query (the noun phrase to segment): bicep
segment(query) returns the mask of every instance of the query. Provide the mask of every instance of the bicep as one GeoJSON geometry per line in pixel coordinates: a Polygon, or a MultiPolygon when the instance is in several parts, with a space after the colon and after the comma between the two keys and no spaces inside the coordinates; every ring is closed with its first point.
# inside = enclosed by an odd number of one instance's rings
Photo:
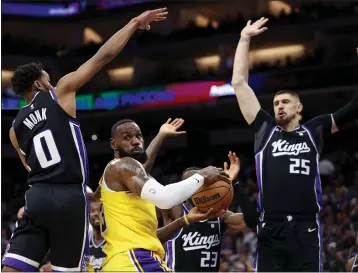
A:
{"type": "Polygon", "coordinates": [[[57,84],[55,91],[56,95],[59,96],[63,95],[63,94],[76,92],[85,84],[97,73],[100,71],[105,64],[101,62],[94,56],[89,60],[85,63],[80,66],[77,70],[68,74],[61,78],[57,84]]]}
{"type": "Polygon", "coordinates": [[[150,180],[150,178],[147,174],[141,163],[131,158],[124,158],[119,161],[114,163],[113,167],[115,168],[115,180],[116,180],[130,191],[136,195],[141,196],[142,190],[146,182],[150,180]]]}
{"type": "Polygon", "coordinates": [[[124,185],[133,193],[140,197],[141,197],[142,190],[144,185],[150,178],[146,176],[147,177],[141,176],[134,176],[124,181],[124,185]]]}
{"type": "Polygon", "coordinates": [[[254,92],[247,83],[248,82],[243,81],[243,83],[239,85],[234,86],[235,92],[240,109],[242,113],[242,114],[249,125],[251,125],[253,121],[254,123],[255,118],[261,107],[259,102],[254,92]]]}
{"type": "Polygon", "coordinates": [[[328,115],[322,115],[314,118],[310,120],[306,123],[304,124],[305,126],[309,131],[316,142],[319,143],[323,136],[334,132],[333,130],[334,124],[334,120],[331,114],[326,114],[328,115]]]}

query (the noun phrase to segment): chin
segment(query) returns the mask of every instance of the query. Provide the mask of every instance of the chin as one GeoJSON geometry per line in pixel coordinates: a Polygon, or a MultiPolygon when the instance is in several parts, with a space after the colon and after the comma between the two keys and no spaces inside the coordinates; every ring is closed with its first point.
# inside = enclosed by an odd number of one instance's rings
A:
{"type": "Polygon", "coordinates": [[[290,122],[286,119],[284,119],[276,118],[276,123],[281,126],[284,125],[285,125],[290,122]]]}
{"type": "Polygon", "coordinates": [[[144,152],[137,154],[132,154],[131,157],[135,159],[141,163],[144,164],[148,159],[148,157],[145,151],[144,152]]]}
{"type": "Polygon", "coordinates": [[[293,118],[286,117],[282,119],[278,118],[276,118],[276,123],[280,126],[284,126],[290,123],[290,122],[293,118]]]}
{"type": "Polygon", "coordinates": [[[92,224],[93,229],[97,230],[95,231],[100,231],[100,224],[92,224]]]}

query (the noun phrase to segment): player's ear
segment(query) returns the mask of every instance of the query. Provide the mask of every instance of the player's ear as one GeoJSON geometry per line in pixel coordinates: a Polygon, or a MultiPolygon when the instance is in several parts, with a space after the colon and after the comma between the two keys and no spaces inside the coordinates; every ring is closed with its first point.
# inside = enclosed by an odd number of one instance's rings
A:
{"type": "Polygon", "coordinates": [[[110,145],[113,150],[117,150],[117,148],[115,144],[115,140],[116,139],[112,138],[110,140],[110,145]]]}
{"type": "Polygon", "coordinates": [[[34,82],[33,86],[35,90],[38,90],[43,91],[43,89],[41,83],[37,80],[35,81],[34,82]]]}
{"type": "Polygon", "coordinates": [[[298,104],[297,113],[300,114],[302,113],[303,107],[302,103],[300,103],[298,104]]]}

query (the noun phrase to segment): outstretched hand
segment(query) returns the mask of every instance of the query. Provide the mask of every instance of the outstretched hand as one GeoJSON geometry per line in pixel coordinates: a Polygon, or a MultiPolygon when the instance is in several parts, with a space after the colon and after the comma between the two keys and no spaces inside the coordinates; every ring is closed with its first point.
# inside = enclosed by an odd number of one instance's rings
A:
{"type": "Polygon", "coordinates": [[[187,216],[189,223],[193,223],[201,221],[212,218],[216,218],[222,216],[224,213],[225,215],[226,210],[223,210],[219,212],[215,212],[213,208],[212,208],[208,211],[206,213],[202,212],[199,211],[197,207],[193,207],[189,212],[187,216]]]}
{"type": "Polygon", "coordinates": [[[263,17],[260,18],[260,19],[251,24],[251,20],[248,21],[246,26],[245,26],[241,32],[241,37],[252,37],[260,34],[267,30],[267,27],[263,27],[267,22],[270,19],[263,17]]]}
{"type": "Polygon", "coordinates": [[[236,179],[239,173],[240,169],[240,161],[235,152],[233,153],[230,151],[228,155],[228,156],[230,163],[230,168],[227,162],[224,163],[224,170],[229,176],[231,180],[232,181],[236,179]]]}
{"type": "Polygon", "coordinates": [[[171,118],[170,118],[160,127],[159,134],[160,134],[166,137],[167,136],[172,136],[181,135],[187,133],[184,131],[179,131],[177,130],[181,128],[184,123],[184,119],[180,118],[177,118],[172,121],[171,122],[171,118]]]}
{"type": "Polygon", "coordinates": [[[161,9],[149,10],[134,18],[139,24],[139,29],[141,29],[150,30],[151,28],[150,23],[155,22],[161,21],[165,20],[167,15],[168,15],[167,8],[159,8],[161,9]]]}

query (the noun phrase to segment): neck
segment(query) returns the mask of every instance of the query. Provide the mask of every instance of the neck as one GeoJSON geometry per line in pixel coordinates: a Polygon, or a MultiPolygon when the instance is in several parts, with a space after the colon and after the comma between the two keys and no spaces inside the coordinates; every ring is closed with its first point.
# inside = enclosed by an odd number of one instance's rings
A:
{"type": "Polygon", "coordinates": [[[96,244],[100,243],[103,239],[102,235],[101,234],[100,230],[94,229],[93,230],[93,238],[96,244]]]}
{"type": "Polygon", "coordinates": [[[115,159],[119,159],[120,158],[119,155],[118,151],[114,151],[114,157],[115,159]]]}
{"type": "Polygon", "coordinates": [[[296,117],[293,119],[288,123],[282,126],[279,127],[283,128],[286,131],[290,132],[294,130],[299,124],[299,119],[300,118],[296,117]]]}
{"type": "Polygon", "coordinates": [[[31,92],[30,92],[24,95],[24,98],[28,105],[30,102],[31,102],[36,92],[37,91],[33,91],[31,92]]]}

